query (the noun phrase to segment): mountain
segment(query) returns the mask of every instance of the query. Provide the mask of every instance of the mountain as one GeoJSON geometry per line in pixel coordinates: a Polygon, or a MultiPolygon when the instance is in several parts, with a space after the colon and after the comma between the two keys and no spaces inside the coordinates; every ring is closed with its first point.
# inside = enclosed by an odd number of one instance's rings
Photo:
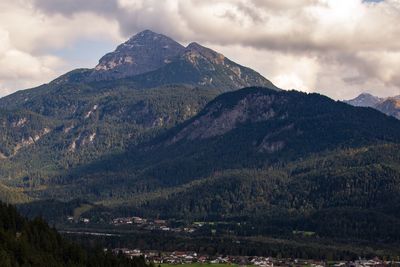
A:
{"type": "Polygon", "coordinates": [[[376,105],[375,108],[380,111],[390,116],[400,119],[400,97],[395,97],[391,98],[388,98],[376,105]]]}
{"type": "Polygon", "coordinates": [[[344,102],[354,106],[363,107],[374,107],[384,99],[372,95],[367,93],[363,93],[353,99],[345,101],[344,102]]]}
{"type": "Polygon", "coordinates": [[[112,255],[111,253],[105,253],[101,250],[85,250],[81,247],[71,242],[66,240],[55,230],[51,228],[41,219],[28,220],[21,216],[13,206],[0,203],[0,258],[1,266],[41,266],[45,267],[68,266],[127,266],[144,267],[148,266],[143,258],[139,258],[129,259],[125,257],[112,255]]]}
{"type": "MultiPolygon", "coordinates": [[[[400,167],[399,163],[400,121],[369,108],[354,107],[318,94],[309,94],[293,91],[282,91],[257,73],[233,62],[217,52],[195,43],[184,47],[165,36],[146,31],[133,37],[115,51],[102,58],[96,69],[77,69],[62,76],[50,83],[0,99],[0,121],[3,126],[0,136],[0,184],[7,198],[10,192],[18,192],[18,202],[39,200],[37,206],[43,206],[41,200],[52,199],[82,203],[77,198],[91,203],[84,216],[140,216],[174,218],[189,221],[198,220],[248,222],[241,231],[257,235],[276,233],[291,236],[297,230],[316,233],[319,237],[396,242],[400,240],[399,224],[400,167]]],[[[34,204],[25,206],[28,211],[34,204]]]]}
{"type": "Polygon", "coordinates": [[[380,98],[372,95],[370,94],[362,93],[364,94],[361,94],[357,97],[351,100],[344,101],[344,102],[354,106],[367,107],[375,108],[376,109],[390,116],[392,116],[398,119],[400,119],[400,96],[384,98],[380,98]]]}
{"type": "MultiPolygon", "coordinates": [[[[123,152],[129,146],[138,144],[194,116],[208,102],[223,91],[236,90],[248,85],[262,85],[278,90],[273,84],[256,72],[233,62],[217,52],[194,43],[184,47],[166,36],[146,30],[134,36],[111,53],[105,55],[94,69],[78,69],[61,76],[53,81],[35,88],[21,91],[0,99],[0,170],[1,182],[6,187],[36,188],[46,184],[49,178],[60,175],[71,168],[86,164],[106,156],[123,152]]],[[[17,199],[30,199],[22,196],[17,199]]]]}
{"type": "Polygon", "coordinates": [[[144,86],[151,87],[157,86],[161,84],[188,84],[194,86],[212,88],[218,89],[224,91],[230,91],[233,89],[238,89],[252,85],[264,86],[273,89],[280,90],[269,81],[257,73],[250,69],[239,65],[233,62],[221,54],[195,43],[189,44],[181,55],[163,67],[155,71],[133,77],[132,80],[144,86]]]}
{"type": "Polygon", "coordinates": [[[52,82],[58,84],[73,82],[99,82],[120,80],[124,83],[128,83],[136,87],[145,88],[164,86],[170,84],[183,84],[205,88],[213,88],[223,91],[227,91],[250,86],[262,86],[277,89],[273,84],[258,73],[248,68],[242,66],[230,60],[223,55],[196,43],[192,43],[185,47],[168,37],[146,30],[132,37],[126,42],[117,47],[117,49],[101,58],[98,65],[93,69],[83,69],[72,71],[52,82]]]}
{"type": "Polygon", "coordinates": [[[101,58],[98,65],[95,68],[90,78],[97,80],[123,78],[153,71],[162,67],[171,62],[171,60],[183,53],[185,49],[184,47],[170,38],[169,37],[146,30],[134,36],[124,43],[117,47],[115,51],[108,54],[101,58]]]}

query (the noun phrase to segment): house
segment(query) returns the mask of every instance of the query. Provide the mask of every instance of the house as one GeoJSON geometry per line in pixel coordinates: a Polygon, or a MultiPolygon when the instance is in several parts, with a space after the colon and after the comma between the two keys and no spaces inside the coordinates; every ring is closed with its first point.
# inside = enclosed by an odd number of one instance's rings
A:
{"type": "Polygon", "coordinates": [[[86,224],[90,222],[90,219],[86,218],[81,218],[80,221],[86,224]]]}

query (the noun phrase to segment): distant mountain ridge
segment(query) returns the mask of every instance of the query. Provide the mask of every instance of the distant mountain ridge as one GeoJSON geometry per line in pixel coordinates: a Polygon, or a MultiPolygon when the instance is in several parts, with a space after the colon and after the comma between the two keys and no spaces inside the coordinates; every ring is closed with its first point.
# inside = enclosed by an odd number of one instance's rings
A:
{"type": "Polygon", "coordinates": [[[400,119],[400,95],[398,96],[383,98],[377,97],[367,93],[363,93],[353,99],[344,101],[346,103],[354,106],[365,107],[370,107],[378,110],[390,116],[392,116],[398,119],[400,119]]]}
{"type": "Polygon", "coordinates": [[[380,98],[368,93],[363,93],[361,94],[355,98],[350,100],[346,100],[343,102],[350,104],[354,106],[365,107],[373,107],[375,106],[383,100],[383,98],[380,98]]]}

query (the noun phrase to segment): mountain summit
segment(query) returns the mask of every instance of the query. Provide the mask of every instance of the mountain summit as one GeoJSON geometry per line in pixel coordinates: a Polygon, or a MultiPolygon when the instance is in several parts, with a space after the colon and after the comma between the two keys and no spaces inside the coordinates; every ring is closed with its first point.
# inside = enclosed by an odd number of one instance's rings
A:
{"type": "Polygon", "coordinates": [[[54,83],[87,82],[93,82],[112,81],[124,79],[132,83],[135,87],[148,88],[169,85],[183,84],[194,87],[209,88],[217,89],[221,91],[230,91],[251,86],[260,86],[272,89],[279,90],[274,84],[252,69],[240,65],[230,60],[223,55],[199,44],[194,42],[185,47],[165,35],[146,30],[137,34],[124,43],[118,46],[115,51],[107,54],[101,58],[97,66],[93,69],[76,70],[66,74],[55,80],[54,83]]]}
{"type": "Polygon", "coordinates": [[[363,93],[353,99],[344,101],[344,102],[354,106],[365,107],[373,107],[375,106],[382,101],[382,98],[377,97],[372,95],[368,93],[363,93]]]}
{"type": "Polygon", "coordinates": [[[99,79],[122,78],[136,75],[148,72],[153,71],[163,66],[182,53],[185,49],[183,46],[170,38],[161,34],[155,33],[149,30],[146,30],[137,34],[124,43],[118,46],[114,52],[109,53],[102,57],[91,75],[92,78],[99,79]]]}

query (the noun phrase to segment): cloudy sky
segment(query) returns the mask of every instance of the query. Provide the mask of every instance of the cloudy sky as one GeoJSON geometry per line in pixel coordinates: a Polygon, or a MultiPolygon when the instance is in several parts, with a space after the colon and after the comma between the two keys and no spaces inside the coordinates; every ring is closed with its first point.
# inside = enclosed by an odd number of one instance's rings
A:
{"type": "Polygon", "coordinates": [[[29,88],[49,81],[69,70],[79,67],[94,67],[100,57],[137,32],[148,29],[167,35],[184,44],[195,41],[219,51],[238,63],[254,68],[282,88],[322,93],[337,99],[351,98],[362,92],[368,92],[381,96],[400,95],[400,0],[255,0],[68,0],[0,0],[0,97],[20,89],[29,88]]]}

